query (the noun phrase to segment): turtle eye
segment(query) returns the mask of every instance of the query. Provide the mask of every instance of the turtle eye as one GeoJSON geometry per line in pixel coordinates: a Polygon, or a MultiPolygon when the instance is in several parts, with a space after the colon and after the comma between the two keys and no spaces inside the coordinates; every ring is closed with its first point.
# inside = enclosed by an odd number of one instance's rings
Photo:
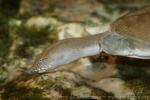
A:
{"type": "Polygon", "coordinates": [[[44,59],[40,59],[39,62],[42,62],[43,60],[44,59]]]}
{"type": "Polygon", "coordinates": [[[42,59],[39,60],[40,63],[48,59],[49,58],[44,58],[42,59]]]}

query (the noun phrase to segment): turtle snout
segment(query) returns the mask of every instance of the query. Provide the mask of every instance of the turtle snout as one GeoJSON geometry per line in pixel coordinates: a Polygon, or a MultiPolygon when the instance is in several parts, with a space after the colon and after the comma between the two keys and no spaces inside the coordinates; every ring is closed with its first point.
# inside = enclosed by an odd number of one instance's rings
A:
{"type": "Polygon", "coordinates": [[[25,71],[27,74],[34,74],[39,73],[43,73],[47,71],[49,67],[46,65],[39,65],[39,63],[36,67],[35,65],[25,71]]]}

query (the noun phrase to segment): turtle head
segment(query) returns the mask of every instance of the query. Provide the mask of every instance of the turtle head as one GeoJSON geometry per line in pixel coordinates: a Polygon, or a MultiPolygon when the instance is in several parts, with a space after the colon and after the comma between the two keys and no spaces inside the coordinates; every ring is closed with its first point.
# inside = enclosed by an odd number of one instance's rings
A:
{"type": "Polygon", "coordinates": [[[27,70],[26,73],[31,74],[37,73],[41,73],[45,72],[49,69],[53,69],[52,70],[62,65],[67,64],[81,57],[80,56],[79,54],[81,54],[77,51],[79,50],[75,48],[73,50],[74,45],[72,43],[65,40],[61,41],[60,41],[54,44],[48,48],[44,50],[42,54],[38,56],[34,63],[32,67],[27,70]]]}

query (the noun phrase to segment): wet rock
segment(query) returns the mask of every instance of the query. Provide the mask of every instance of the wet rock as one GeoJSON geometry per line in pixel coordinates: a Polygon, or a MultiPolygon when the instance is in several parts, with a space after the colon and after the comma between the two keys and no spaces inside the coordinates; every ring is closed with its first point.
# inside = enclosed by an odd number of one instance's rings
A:
{"type": "Polygon", "coordinates": [[[108,31],[110,28],[109,24],[104,24],[106,25],[102,24],[94,27],[86,27],[86,29],[85,29],[88,33],[92,35],[97,34],[98,34],[108,31]]]}
{"type": "Polygon", "coordinates": [[[88,88],[84,86],[79,86],[81,87],[74,88],[71,93],[71,94],[80,98],[86,98],[90,97],[92,92],[91,89],[88,88]]]}
{"type": "Polygon", "coordinates": [[[73,37],[81,37],[85,35],[86,34],[84,30],[84,28],[81,24],[77,23],[67,23],[69,24],[64,24],[57,28],[58,32],[58,37],[60,40],[73,37]]]}
{"type": "Polygon", "coordinates": [[[126,86],[124,81],[117,78],[107,78],[100,80],[100,81],[88,83],[89,84],[93,86],[94,87],[98,87],[96,88],[102,89],[107,92],[110,93],[114,94],[115,97],[119,99],[123,99],[128,98],[132,100],[135,100],[134,96],[135,98],[135,96],[134,92],[128,87],[126,86]]]}
{"type": "Polygon", "coordinates": [[[56,26],[60,24],[56,19],[51,17],[46,17],[39,16],[35,17],[32,17],[26,21],[28,22],[25,23],[25,27],[30,30],[33,31],[37,31],[38,32],[42,30],[48,30],[46,29],[51,30],[53,30],[56,26]]]}

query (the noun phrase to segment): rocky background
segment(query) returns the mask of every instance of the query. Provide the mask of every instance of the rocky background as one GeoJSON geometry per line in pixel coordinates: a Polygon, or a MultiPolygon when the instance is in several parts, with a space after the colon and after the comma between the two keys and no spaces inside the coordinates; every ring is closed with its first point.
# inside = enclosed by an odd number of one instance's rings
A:
{"type": "Polygon", "coordinates": [[[108,28],[110,23],[119,17],[129,12],[150,4],[150,0],[80,0],[1,0],[0,3],[0,72],[0,100],[57,100],[62,99],[66,100],[86,98],[99,99],[105,100],[108,99],[115,99],[113,100],[124,98],[134,100],[146,100],[150,99],[150,60],[144,60],[134,59],[123,57],[115,57],[110,55],[104,54],[92,57],[87,58],[83,58],[70,64],[63,66],[56,70],[48,73],[39,74],[35,75],[26,75],[21,71],[31,67],[35,59],[43,50],[45,48],[49,46],[53,43],[57,41],[65,38],[74,37],[80,37],[88,35],[106,31],[108,28]],[[93,67],[86,68],[91,65],[93,67]]]}

